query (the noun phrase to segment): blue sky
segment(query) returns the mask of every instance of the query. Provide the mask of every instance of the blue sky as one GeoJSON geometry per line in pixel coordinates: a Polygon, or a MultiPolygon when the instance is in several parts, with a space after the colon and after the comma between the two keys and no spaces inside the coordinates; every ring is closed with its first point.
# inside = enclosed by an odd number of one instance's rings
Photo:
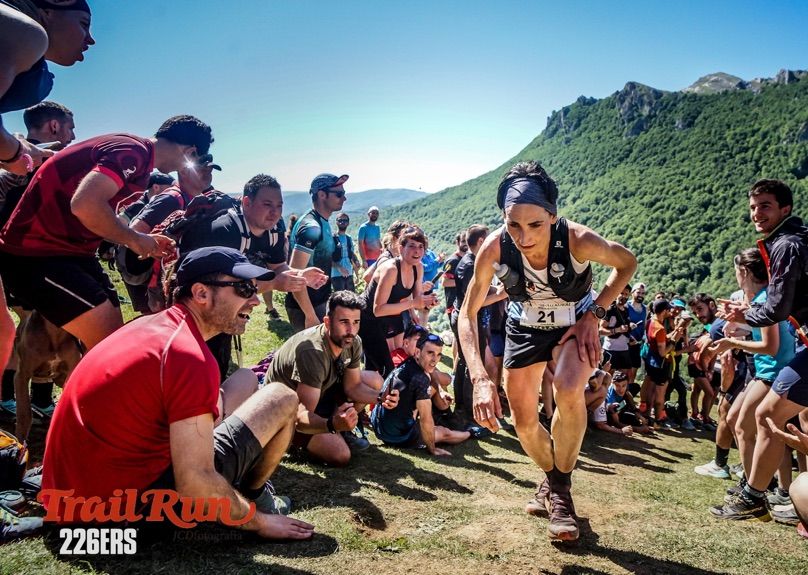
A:
{"type": "MultiPolygon", "coordinates": [[[[211,152],[224,169],[213,182],[222,191],[238,192],[249,177],[262,171],[276,176],[286,190],[305,190],[317,172],[349,173],[348,191],[385,187],[404,187],[433,192],[483,174],[516,154],[545,128],[547,115],[581,96],[606,97],[632,80],[670,91],[684,88],[704,74],[721,70],[747,79],[775,75],[780,68],[808,69],[808,2],[681,1],[608,2],[467,1],[235,0],[228,2],[201,0],[92,0],[95,44],[85,55],[86,61],[70,68],[52,66],[57,77],[51,97],[75,111],[78,139],[119,131],[150,136],[164,119],[178,113],[194,113],[213,127],[215,139],[211,152]]],[[[22,130],[21,114],[6,114],[3,119],[10,129],[22,130]]]]}

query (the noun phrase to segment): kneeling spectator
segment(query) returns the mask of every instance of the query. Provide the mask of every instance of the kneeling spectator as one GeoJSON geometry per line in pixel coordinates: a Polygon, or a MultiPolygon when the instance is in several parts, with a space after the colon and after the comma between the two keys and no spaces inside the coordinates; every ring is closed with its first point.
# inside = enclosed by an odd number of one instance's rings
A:
{"type": "MultiPolygon", "coordinates": [[[[332,293],[328,299],[324,323],[296,333],[279,348],[252,370],[265,373],[264,381],[282,383],[296,391],[301,404],[297,417],[297,430],[293,442],[295,447],[303,450],[313,459],[335,466],[344,466],[349,463],[352,455],[369,447],[369,443],[357,426],[360,413],[368,403],[381,402],[382,378],[377,372],[360,370],[362,342],[358,334],[363,300],[355,293],[344,290],[332,293]]],[[[397,391],[382,400],[386,407],[395,408],[398,398],[397,391]]]]}
{"type": "Polygon", "coordinates": [[[447,428],[435,425],[432,415],[431,386],[430,377],[441,357],[443,342],[436,334],[423,334],[419,339],[416,346],[415,355],[407,359],[388,376],[380,397],[385,398],[388,394],[399,393],[398,405],[391,409],[382,404],[377,404],[371,415],[371,422],[375,433],[385,444],[400,447],[418,447],[425,445],[430,454],[440,456],[449,456],[450,452],[437,447],[437,443],[457,444],[471,437],[469,431],[453,431],[447,428]]]}

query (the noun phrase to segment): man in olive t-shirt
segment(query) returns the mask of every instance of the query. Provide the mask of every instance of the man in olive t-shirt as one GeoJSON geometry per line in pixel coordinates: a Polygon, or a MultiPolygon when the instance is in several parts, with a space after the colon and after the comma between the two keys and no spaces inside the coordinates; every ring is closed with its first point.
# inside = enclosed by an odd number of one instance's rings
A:
{"type": "Polygon", "coordinates": [[[356,293],[338,290],[329,297],[323,324],[306,329],[290,337],[273,355],[266,373],[265,382],[282,382],[297,392],[302,408],[298,410],[297,429],[293,445],[304,448],[312,458],[337,466],[344,466],[350,461],[351,453],[369,447],[367,440],[352,433],[358,422],[358,413],[366,404],[381,403],[390,410],[398,404],[398,390],[382,397],[380,393],[383,381],[377,372],[360,370],[362,346],[358,333],[363,300],[356,293]]]}

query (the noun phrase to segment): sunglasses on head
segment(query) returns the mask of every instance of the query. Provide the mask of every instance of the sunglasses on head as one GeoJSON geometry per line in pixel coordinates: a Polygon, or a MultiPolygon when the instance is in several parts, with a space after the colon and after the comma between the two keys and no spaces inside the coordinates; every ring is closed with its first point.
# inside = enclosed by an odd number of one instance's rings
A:
{"type": "Polygon", "coordinates": [[[241,298],[248,299],[258,293],[258,287],[249,280],[241,280],[239,281],[214,281],[204,282],[204,285],[219,287],[233,287],[236,294],[241,298]]]}
{"type": "Polygon", "coordinates": [[[438,335],[433,333],[429,333],[421,338],[418,343],[418,347],[421,348],[428,342],[441,346],[445,345],[443,339],[438,335]]]}

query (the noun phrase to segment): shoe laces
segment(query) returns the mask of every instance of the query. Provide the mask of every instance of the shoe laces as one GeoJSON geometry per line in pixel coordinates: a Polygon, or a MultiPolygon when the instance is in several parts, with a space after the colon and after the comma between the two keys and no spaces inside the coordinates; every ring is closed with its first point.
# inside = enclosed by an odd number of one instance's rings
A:
{"type": "Polygon", "coordinates": [[[569,491],[560,492],[556,491],[551,491],[549,495],[552,505],[551,515],[555,517],[565,517],[563,516],[575,517],[575,510],[571,495],[569,491]]]}

